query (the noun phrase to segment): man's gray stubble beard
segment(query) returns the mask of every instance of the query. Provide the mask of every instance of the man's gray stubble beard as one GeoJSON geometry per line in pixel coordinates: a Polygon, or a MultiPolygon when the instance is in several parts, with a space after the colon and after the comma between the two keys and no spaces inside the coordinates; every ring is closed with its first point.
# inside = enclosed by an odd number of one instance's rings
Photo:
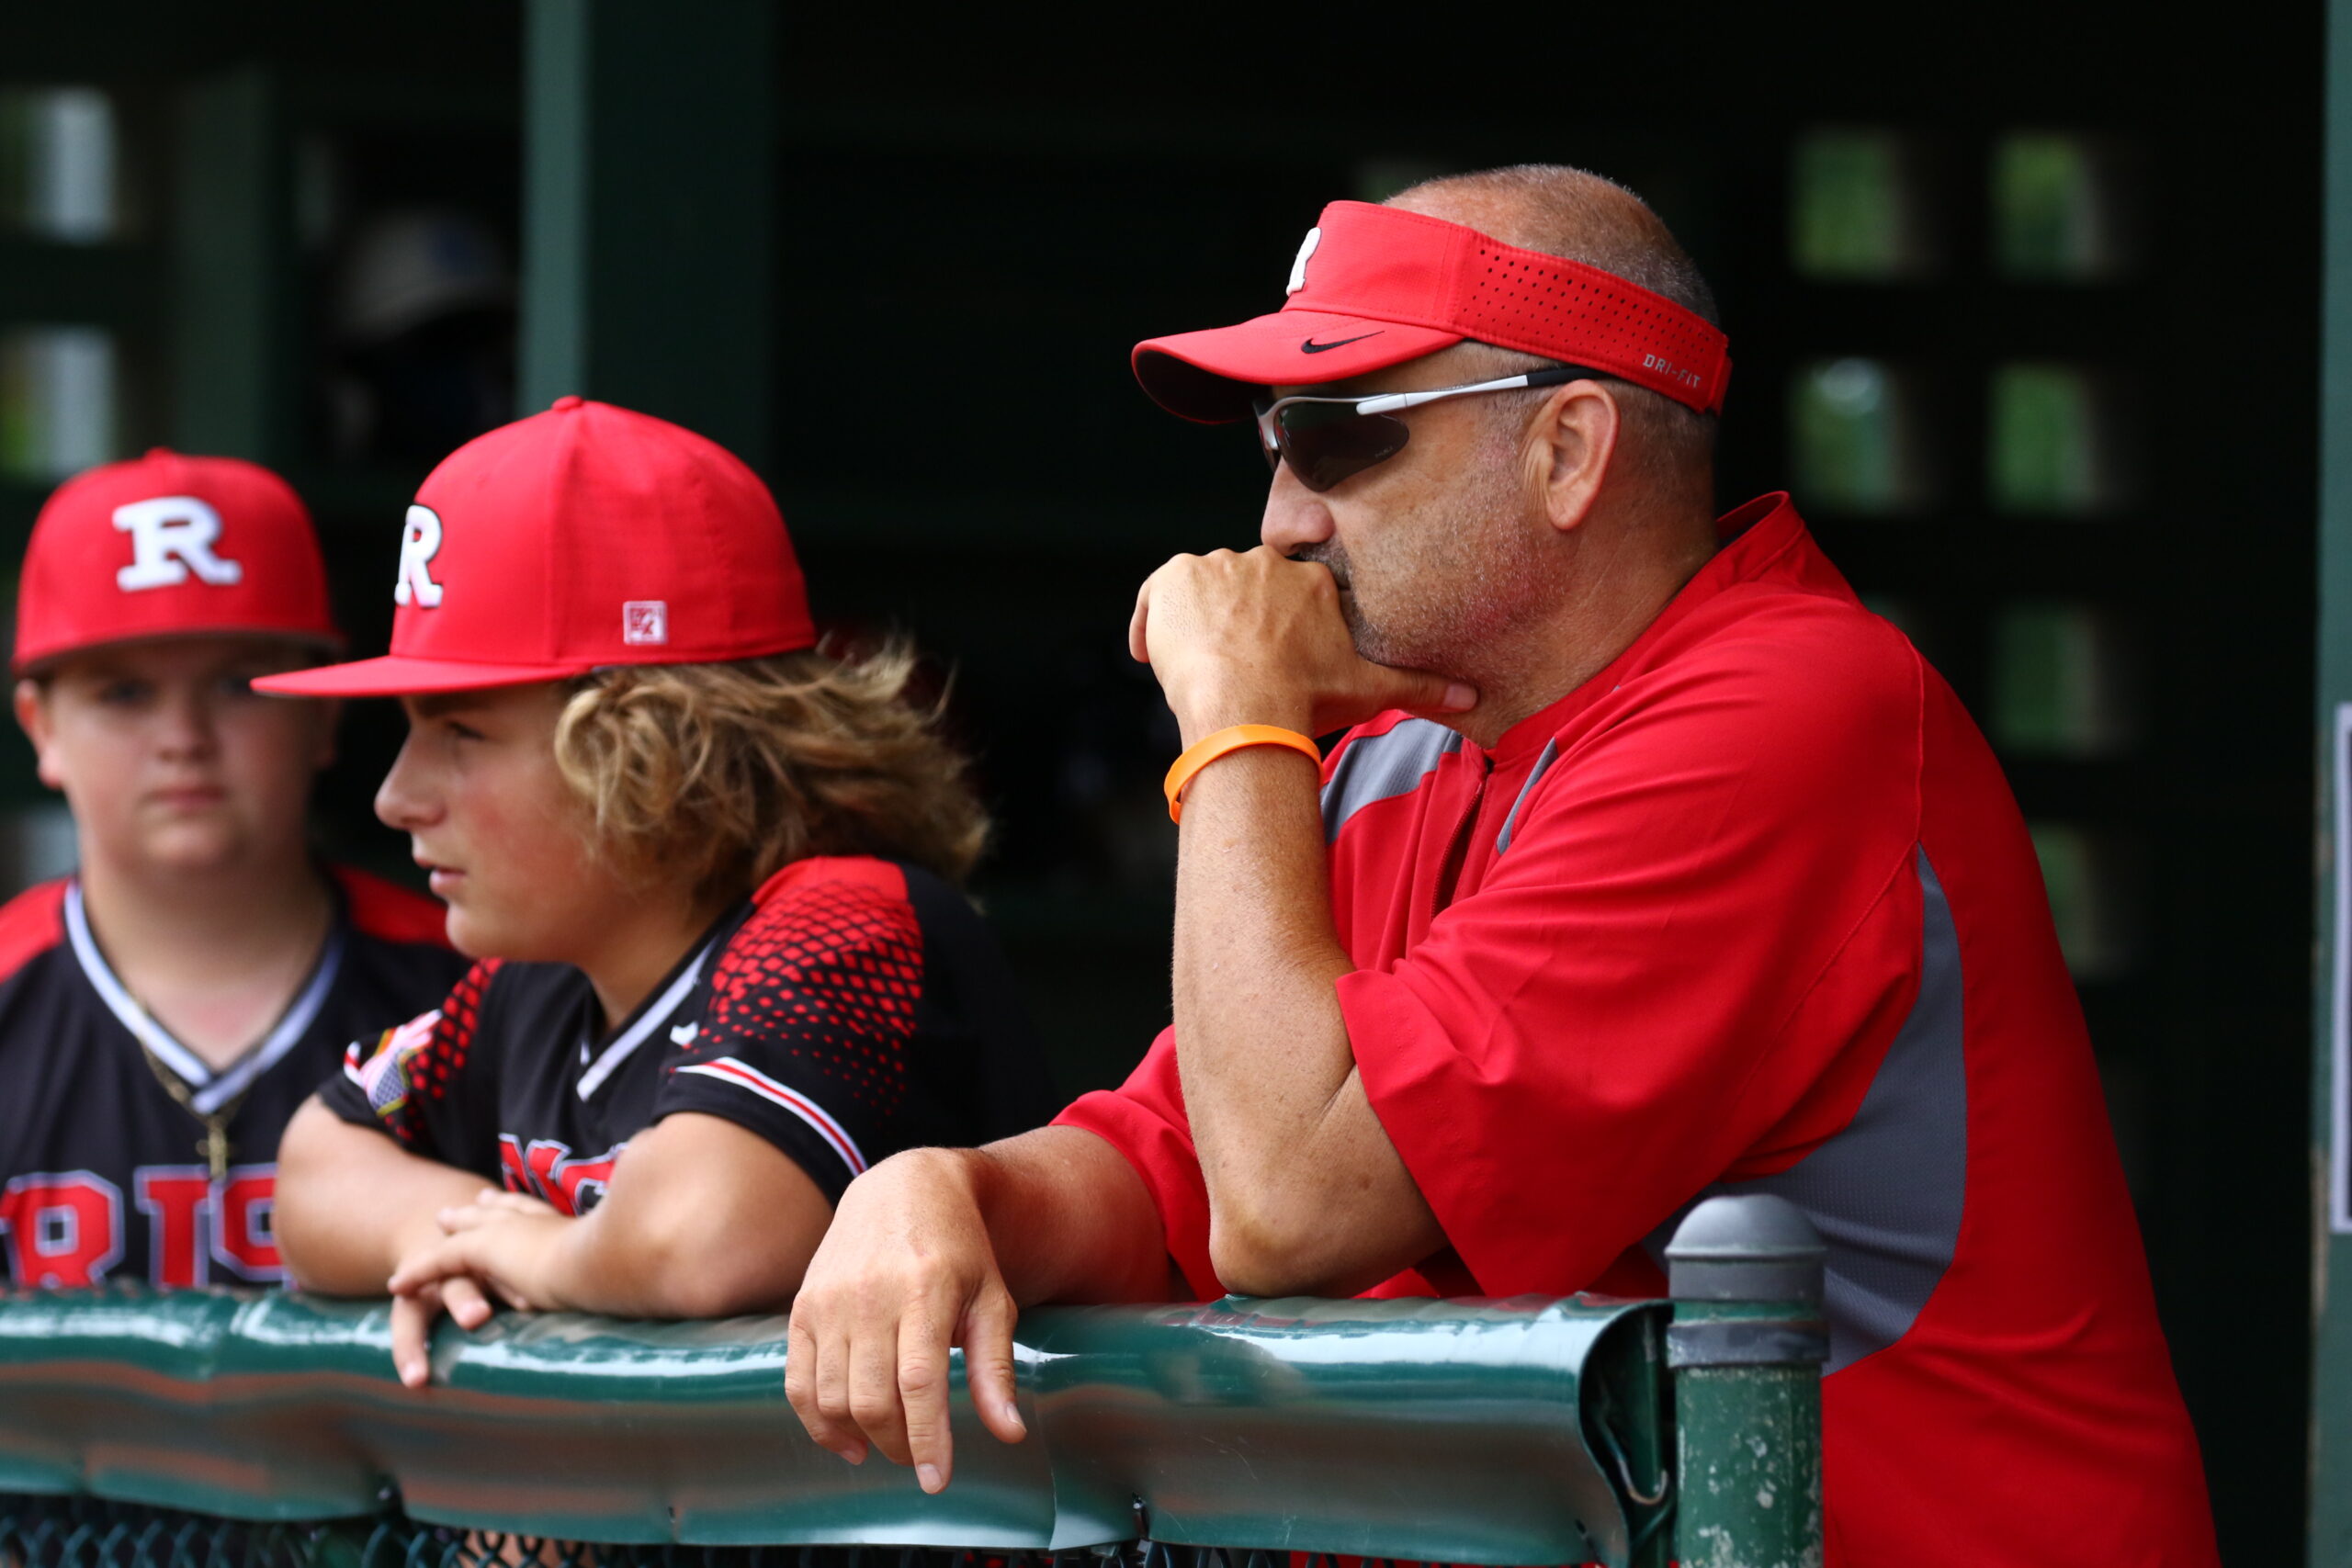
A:
{"type": "Polygon", "coordinates": [[[1498,526],[1495,518],[1525,503],[1508,459],[1516,453],[1500,446],[1482,453],[1476,468],[1452,495],[1442,518],[1429,520],[1406,561],[1371,574],[1372,604],[1366,604],[1367,581],[1343,545],[1335,538],[1304,547],[1293,558],[1324,564],[1346,590],[1340,604],[1358,654],[1371,662],[1396,668],[1419,669],[1476,682],[1491,671],[1494,633],[1513,619],[1513,611],[1540,591],[1542,570],[1526,530],[1498,526]]]}

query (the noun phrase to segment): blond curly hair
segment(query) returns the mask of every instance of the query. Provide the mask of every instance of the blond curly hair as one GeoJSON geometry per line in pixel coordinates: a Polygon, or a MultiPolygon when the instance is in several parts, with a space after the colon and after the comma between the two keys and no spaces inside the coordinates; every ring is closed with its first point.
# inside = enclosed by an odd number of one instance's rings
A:
{"type": "Polygon", "coordinates": [[[940,705],[918,704],[909,693],[919,662],[910,648],[895,641],[872,653],[839,658],[819,649],[730,662],[615,667],[580,679],[560,713],[554,740],[558,769],[591,812],[598,849],[632,880],[691,879],[700,899],[740,897],[788,863],[817,854],[871,854],[909,861],[960,885],[984,847],[990,823],[967,779],[967,763],[939,733],[940,705]]]}

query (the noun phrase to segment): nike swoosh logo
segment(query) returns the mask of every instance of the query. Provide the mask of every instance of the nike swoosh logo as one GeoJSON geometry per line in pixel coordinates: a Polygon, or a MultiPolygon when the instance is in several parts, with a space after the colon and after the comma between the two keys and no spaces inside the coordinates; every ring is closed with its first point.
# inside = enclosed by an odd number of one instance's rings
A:
{"type": "Polygon", "coordinates": [[[1356,336],[1327,343],[1317,344],[1311,336],[1302,341],[1301,351],[1306,354],[1316,354],[1325,352],[1374,336],[1383,334],[1379,330],[1356,336]]]}

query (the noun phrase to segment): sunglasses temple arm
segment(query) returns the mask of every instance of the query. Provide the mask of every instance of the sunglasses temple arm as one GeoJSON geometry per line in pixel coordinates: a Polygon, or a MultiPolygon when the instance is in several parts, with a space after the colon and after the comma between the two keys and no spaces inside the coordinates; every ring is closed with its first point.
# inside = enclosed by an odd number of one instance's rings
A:
{"type": "Polygon", "coordinates": [[[1592,373],[1570,367],[1549,368],[1467,386],[1382,395],[1360,400],[1355,410],[1360,414],[1378,414],[1397,412],[1437,400],[1476,393],[1557,384],[1588,376],[1592,373]]]}

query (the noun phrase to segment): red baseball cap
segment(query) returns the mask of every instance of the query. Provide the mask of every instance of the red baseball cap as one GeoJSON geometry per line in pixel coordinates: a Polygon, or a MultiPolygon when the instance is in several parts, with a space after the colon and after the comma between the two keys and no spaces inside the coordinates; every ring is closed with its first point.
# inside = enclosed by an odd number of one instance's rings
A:
{"type": "Polygon", "coordinates": [[[1713,323],[1675,302],[1590,265],[1501,243],[1474,229],[1392,207],[1342,200],[1327,205],[1295,260],[1283,309],[1237,325],[1155,338],[1136,346],[1132,367],[1147,393],[1170,411],[1201,423],[1247,417],[1251,398],[1270,386],[1332,383],[1388,367],[1471,339],[1601,371],[1708,412],[1720,410],[1730,368],[1726,337],[1713,323]]]}
{"type": "Polygon", "coordinates": [[[35,521],[19,577],[12,669],[17,674],[66,653],[115,642],[188,635],[253,634],[286,637],[336,649],[343,644],[328,602],[324,570],[310,514],[290,486],[265,468],[235,458],[190,457],[158,447],[141,458],[101,466],[68,480],[49,498],[35,521]]]}
{"type": "Polygon", "coordinates": [[[729,661],[807,649],[817,641],[801,571],[775,500],[750,468],[715,443],[671,423],[615,406],[566,395],[546,412],[495,429],[456,450],[426,478],[407,514],[394,592],[396,607],[389,656],[268,677],[255,686],[282,694],[367,696],[477,689],[571,677],[613,665],[729,661]]]}

